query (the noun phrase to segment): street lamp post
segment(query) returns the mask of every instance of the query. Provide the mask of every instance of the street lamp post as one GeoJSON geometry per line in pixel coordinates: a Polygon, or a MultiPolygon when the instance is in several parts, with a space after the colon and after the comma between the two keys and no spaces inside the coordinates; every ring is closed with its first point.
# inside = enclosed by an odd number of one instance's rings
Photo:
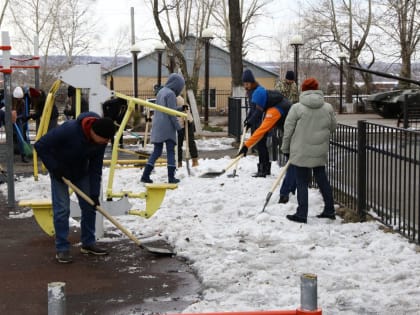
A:
{"type": "Polygon", "coordinates": [[[205,125],[208,125],[209,117],[209,56],[210,40],[213,39],[213,33],[211,29],[204,29],[202,33],[202,37],[201,37],[205,45],[205,79],[204,96],[205,100],[204,101],[205,110],[204,117],[204,121],[205,125]]]}
{"type": "Polygon", "coordinates": [[[155,48],[156,53],[157,51],[158,57],[157,76],[157,84],[159,88],[161,86],[161,82],[162,76],[161,77],[162,71],[162,55],[165,49],[165,47],[160,41],[159,43],[155,48]]]}
{"type": "Polygon", "coordinates": [[[294,47],[294,63],[295,81],[298,87],[299,85],[298,77],[298,73],[299,53],[299,47],[303,45],[303,40],[301,35],[294,35],[290,41],[290,45],[294,47]]]}
{"type": "Polygon", "coordinates": [[[339,88],[340,93],[339,98],[340,96],[339,103],[339,114],[342,114],[343,112],[343,68],[344,60],[346,59],[346,55],[344,52],[340,52],[339,56],[340,62],[340,90],[339,88]]]}
{"type": "MultiPolygon", "coordinates": [[[[139,51],[140,53],[140,48],[135,44],[134,43],[131,47],[131,51],[133,58],[133,65],[132,69],[133,75],[133,93],[135,98],[139,97],[138,96],[138,62],[137,58],[139,51]]],[[[136,111],[140,110],[139,109],[137,103],[135,106],[136,111]]]]}
{"type": "Polygon", "coordinates": [[[138,96],[138,62],[137,58],[139,51],[140,53],[140,48],[135,44],[131,46],[131,51],[133,58],[133,69],[132,67],[133,73],[133,85],[134,97],[137,98],[138,96]]]}

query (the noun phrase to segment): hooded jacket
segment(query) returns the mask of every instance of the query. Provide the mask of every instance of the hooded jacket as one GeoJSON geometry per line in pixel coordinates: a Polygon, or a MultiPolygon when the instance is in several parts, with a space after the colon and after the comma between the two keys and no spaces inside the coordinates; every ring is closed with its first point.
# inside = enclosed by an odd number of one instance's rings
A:
{"type": "Polygon", "coordinates": [[[326,165],[328,159],[329,139],[331,134],[335,131],[337,123],[333,107],[328,103],[324,102],[323,92],[320,90],[309,90],[301,93],[298,103],[294,104],[290,109],[285,122],[283,140],[281,149],[283,153],[290,153],[289,157],[291,164],[302,167],[309,167],[309,168],[326,165]]]}
{"type": "MultiPolygon", "coordinates": [[[[182,129],[182,128],[178,121],[177,117],[155,110],[154,113],[151,134],[151,143],[161,143],[170,140],[177,142],[177,138],[176,131],[182,129]]],[[[156,104],[167,107],[174,110],[177,110],[177,105],[176,98],[181,92],[185,84],[184,78],[179,74],[174,73],[169,76],[164,87],[160,89],[156,97],[156,104]]]]}
{"type": "Polygon", "coordinates": [[[70,180],[76,180],[88,175],[90,179],[90,196],[99,196],[104,153],[107,144],[95,144],[85,134],[82,127],[82,119],[90,117],[100,118],[100,116],[93,112],[84,112],[78,116],[77,120],[70,120],[66,121],[61,125],[52,129],[39,139],[34,146],[40,158],[50,173],[54,174],[54,171],[59,169],[64,172],[64,176],[70,180]]]}

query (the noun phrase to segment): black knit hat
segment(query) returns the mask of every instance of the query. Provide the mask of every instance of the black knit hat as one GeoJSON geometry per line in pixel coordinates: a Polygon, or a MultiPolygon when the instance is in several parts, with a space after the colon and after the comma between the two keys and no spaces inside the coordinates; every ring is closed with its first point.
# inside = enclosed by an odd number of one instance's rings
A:
{"type": "Polygon", "coordinates": [[[107,117],[103,117],[105,118],[101,118],[94,121],[91,128],[95,133],[97,135],[103,138],[111,139],[114,135],[116,130],[113,120],[107,117]]]}
{"type": "Polygon", "coordinates": [[[286,76],[284,77],[288,80],[292,80],[293,81],[295,80],[295,76],[294,71],[289,70],[289,71],[286,72],[286,76]]]}
{"type": "Polygon", "coordinates": [[[253,83],[257,82],[255,80],[255,78],[251,70],[248,69],[243,72],[242,81],[244,82],[253,83]]]}

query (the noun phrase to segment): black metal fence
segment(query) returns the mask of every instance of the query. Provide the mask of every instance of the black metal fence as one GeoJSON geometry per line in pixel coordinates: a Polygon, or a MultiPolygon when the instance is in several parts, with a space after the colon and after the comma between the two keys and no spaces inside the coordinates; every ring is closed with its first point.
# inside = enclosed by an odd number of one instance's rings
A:
{"type": "Polygon", "coordinates": [[[339,124],[337,130],[330,141],[330,148],[328,168],[328,175],[334,191],[334,198],[337,202],[358,212],[362,219],[367,215],[372,216],[410,240],[420,244],[419,224],[420,202],[420,132],[359,121],[357,128],[339,124]]]}

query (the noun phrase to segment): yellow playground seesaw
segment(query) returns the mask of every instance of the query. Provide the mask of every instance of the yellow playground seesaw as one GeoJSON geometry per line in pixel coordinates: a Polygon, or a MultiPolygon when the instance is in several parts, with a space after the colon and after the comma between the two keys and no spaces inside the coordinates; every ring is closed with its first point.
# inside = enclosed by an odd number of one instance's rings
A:
{"type": "MultiPolygon", "coordinates": [[[[95,64],[90,64],[82,66],[76,66],[66,71],[60,75],[61,80],[57,80],[52,86],[47,96],[38,131],[35,140],[37,140],[48,131],[48,126],[51,115],[56,93],[62,82],[76,87],[76,116],[81,112],[81,88],[91,88],[91,94],[102,96],[102,102],[113,96],[127,100],[128,104],[127,110],[116,134],[112,150],[111,160],[103,164],[110,166],[107,188],[105,194],[106,200],[101,202],[101,206],[107,210],[110,215],[134,214],[145,218],[149,218],[160,208],[166,193],[166,189],[176,189],[178,184],[160,183],[145,184],[146,191],[140,192],[133,192],[126,189],[116,193],[112,188],[115,171],[119,164],[125,164],[124,160],[118,160],[118,152],[122,150],[118,148],[119,141],[128,122],[137,104],[167,113],[167,114],[186,118],[186,114],[169,108],[151,103],[144,100],[108,90],[106,87],[95,85],[97,74],[89,81],[78,85],[78,80],[88,77],[91,72],[100,71],[99,65],[95,64]],[[127,198],[135,198],[144,199],[146,203],[145,210],[134,210],[127,198]],[[114,201],[113,198],[120,198],[114,201]]],[[[39,200],[20,200],[19,206],[32,208],[36,220],[38,224],[44,232],[51,236],[55,234],[53,223],[52,203],[49,199],[39,200]]],[[[97,237],[103,236],[103,215],[97,215],[96,230],[97,237]]],[[[39,171],[37,154],[35,149],[33,153],[34,175],[35,180],[38,180],[39,171]]],[[[80,209],[77,203],[71,200],[71,217],[80,217],[80,209]]],[[[144,165],[142,160],[129,160],[135,165],[144,165]]],[[[164,160],[158,160],[157,165],[164,165],[164,160]]]]}

